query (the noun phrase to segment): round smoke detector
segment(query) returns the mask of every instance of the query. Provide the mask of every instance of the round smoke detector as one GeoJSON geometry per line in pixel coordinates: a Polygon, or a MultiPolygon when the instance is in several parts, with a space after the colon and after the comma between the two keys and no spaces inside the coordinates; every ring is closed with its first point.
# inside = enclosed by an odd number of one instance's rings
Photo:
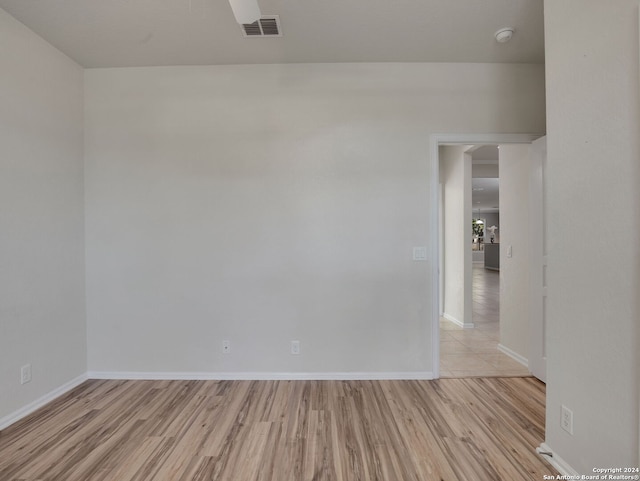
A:
{"type": "Polygon", "coordinates": [[[513,36],[514,32],[514,28],[510,27],[506,27],[499,30],[494,34],[497,42],[502,43],[508,42],[513,36]]]}

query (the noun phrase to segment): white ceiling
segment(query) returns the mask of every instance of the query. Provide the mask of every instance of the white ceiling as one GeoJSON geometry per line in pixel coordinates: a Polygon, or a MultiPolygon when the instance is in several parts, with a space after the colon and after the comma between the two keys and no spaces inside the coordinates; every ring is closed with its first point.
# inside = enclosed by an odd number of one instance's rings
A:
{"type": "Polygon", "coordinates": [[[479,208],[481,213],[495,212],[499,211],[499,178],[472,178],[472,208],[474,218],[478,216],[478,210],[479,208]]]}
{"type": "Polygon", "coordinates": [[[258,0],[264,15],[280,15],[283,38],[244,38],[233,16],[228,0],[0,0],[0,6],[52,44],[85,67],[112,67],[166,65],[199,65],[265,63],[366,62],[477,62],[544,63],[543,0],[258,0]],[[515,27],[515,34],[511,42],[499,45],[493,37],[494,31],[507,26],[515,27]]]}
{"type": "Polygon", "coordinates": [[[472,158],[475,163],[480,163],[477,161],[488,161],[498,163],[499,155],[499,150],[498,145],[483,145],[477,147],[472,153],[472,158]]]}
{"type": "Polygon", "coordinates": [[[472,160],[474,167],[474,173],[476,165],[489,167],[494,165],[496,169],[485,169],[485,174],[490,170],[495,172],[490,176],[486,175],[472,178],[472,206],[474,218],[478,216],[478,208],[481,213],[495,212],[499,212],[499,187],[498,168],[499,150],[498,145],[482,145],[472,147],[472,160]]]}

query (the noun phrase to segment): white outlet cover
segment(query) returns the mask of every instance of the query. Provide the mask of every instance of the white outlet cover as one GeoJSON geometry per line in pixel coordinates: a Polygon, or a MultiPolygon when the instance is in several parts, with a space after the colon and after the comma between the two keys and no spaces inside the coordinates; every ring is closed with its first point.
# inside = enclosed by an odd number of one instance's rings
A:
{"type": "Polygon", "coordinates": [[[573,435],[573,413],[570,409],[563,405],[561,407],[561,428],[563,429],[571,435],[573,435]]]}
{"type": "Polygon", "coordinates": [[[425,246],[417,246],[413,247],[413,260],[416,261],[425,261],[427,258],[427,247],[425,246]]]}
{"type": "Polygon", "coordinates": [[[21,367],[21,384],[25,384],[30,382],[31,380],[31,366],[32,365],[28,364],[21,367]]]}
{"type": "Polygon", "coordinates": [[[294,355],[299,355],[300,353],[300,341],[296,340],[292,340],[294,341],[291,341],[291,354],[294,355]]]}

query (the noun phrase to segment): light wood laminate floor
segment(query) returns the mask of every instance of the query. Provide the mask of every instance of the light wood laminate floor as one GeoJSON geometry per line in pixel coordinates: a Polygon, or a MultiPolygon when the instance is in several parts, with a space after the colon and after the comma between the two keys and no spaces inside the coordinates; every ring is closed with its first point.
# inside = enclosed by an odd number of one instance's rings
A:
{"type": "Polygon", "coordinates": [[[366,481],[537,480],[556,472],[534,452],[544,437],[545,385],[532,378],[474,378],[427,381],[110,381],[91,380],[0,433],[0,481],[202,481],[206,480],[263,481],[284,481],[359,480],[366,481]]]}

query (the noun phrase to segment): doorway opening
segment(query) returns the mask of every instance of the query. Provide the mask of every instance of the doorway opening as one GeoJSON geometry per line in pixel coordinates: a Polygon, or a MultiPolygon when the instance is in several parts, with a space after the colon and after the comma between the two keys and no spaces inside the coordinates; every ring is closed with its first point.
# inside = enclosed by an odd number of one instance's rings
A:
{"type": "Polygon", "coordinates": [[[440,322],[440,349],[441,377],[490,377],[529,376],[528,368],[500,350],[500,251],[499,146],[495,144],[475,144],[460,146],[443,146],[439,148],[443,213],[444,220],[443,259],[444,281],[442,285],[444,300],[440,322]],[[470,233],[461,244],[454,238],[461,235],[466,236],[470,233]],[[464,288],[458,291],[460,277],[464,288]],[[456,259],[456,255],[460,257],[461,266],[456,259]],[[460,256],[460,247],[465,250],[460,256]],[[470,216],[470,226],[466,225],[470,216]],[[469,260],[468,249],[472,253],[469,260]]]}
{"type": "MultiPolygon", "coordinates": [[[[511,332],[507,332],[508,344],[502,345],[500,331],[500,258],[511,252],[512,245],[505,245],[502,250],[502,224],[506,220],[524,231],[524,238],[529,234],[528,215],[526,202],[515,206],[522,210],[514,217],[515,207],[509,211],[509,217],[501,219],[500,185],[498,145],[505,147],[506,159],[520,156],[523,162],[504,164],[517,166],[508,172],[512,179],[519,175],[515,186],[507,186],[507,200],[511,196],[527,197],[529,171],[528,166],[531,143],[538,135],[441,135],[432,137],[432,166],[440,183],[438,188],[434,189],[439,228],[436,241],[440,269],[435,272],[434,293],[440,301],[434,329],[434,377],[505,376],[531,375],[527,358],[528,348],[514,343],[511,332]],[[496,175],[488,174],[493,169],[496,175]]],[[[528,248],[517,236],[517,258],[507,260],[512,277],[516,259],[523,266],[530,261],[528,248]]],[[[525,301],[520,314],[526,330],[529,317],[525,301]]],[[[506,311],[512,317],[513,305],[512,292],[508,290],[509,300],[506,311]]],[[[529,296],[527,289],[522,287],[520,294],[529,296]]],[[[524,343],[529,342],[525,333],[524,343]]],[[[525,287],[521,277],[518,281],[525,287]]],[[[528,277],[528,271],[521,274],[528,277]]]]}

